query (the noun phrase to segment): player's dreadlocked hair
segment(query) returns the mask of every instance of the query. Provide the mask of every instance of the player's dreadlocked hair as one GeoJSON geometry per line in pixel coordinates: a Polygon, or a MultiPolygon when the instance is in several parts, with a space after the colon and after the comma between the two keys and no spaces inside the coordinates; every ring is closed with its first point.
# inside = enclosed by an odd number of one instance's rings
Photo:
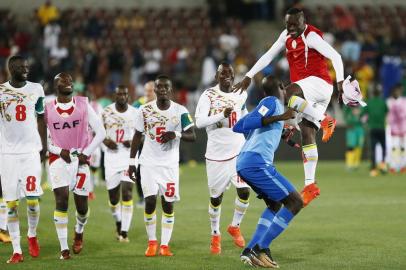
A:
{"type": "Polygon", "coordinates": [[[298,8],[292,7],[293,8],[289,8],[286,12],[287,15],[295,15],[301,13],[303,13],[303,10],[298,8]]]}

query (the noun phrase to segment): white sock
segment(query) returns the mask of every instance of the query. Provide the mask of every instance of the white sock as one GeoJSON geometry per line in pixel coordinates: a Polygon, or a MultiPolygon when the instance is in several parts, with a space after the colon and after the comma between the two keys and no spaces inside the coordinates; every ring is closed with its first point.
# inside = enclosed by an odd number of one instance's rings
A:
{"type": "Polygon", "coordinates": [[[209,211],[208,209],[211,225],[211,234],[214,235],[220,235],[220,221],[221,209],[221,205],[220,205],[216,207],[209,203],[209,211]]]}
{"type": "Polygon", "coordinates": [[[245,214],[247,209],[249,205],[249,200],[243,200],[238,197],[235,200],[235,207],[233,219],[231,225],[234,227],[239,227],[245,214]]]}
{"type": "Polygon", "coordinates": [[[315,175],[317,164],[318,158],[318,154],[317,145],[315,144],[308,144],[310,145],[305,145],[302,147],[303,151],[303,158],[304,158],[303,162],[304,166],[305,182],[305,186],[306,186],[315,182],[315,175]]]}
{"type": "Polygon", "coordinates": [[[7,225],[8,229],[12,242],[13,249],[13,253],[17,253],[22,254],[22,252],[20,242],[21,234],[20,236],[19,220],[17,206],[18,208],[18,203],[17,201],[7,202],[7,210],[8,214],[7,219],[7,225]]]}
{"type": "Polygon", "coordinates": [[[7,230],[7,206],[3,199],[3,198],[0,197],[0,230],[7,230]]]}
{"type": "Polygon", "coordinates": [[[152,214],[148,214],[144,212],[144,221],[147,233],[148,239],[149,241],[156,240],[156,214],[155,210],[152,214]]]}
{"type": "Polygon", "coordinates": [[[300,97],[296,96],[292,96],[289,100],[288,105],[289,108],[293,108],[295,111],[303,113],[308,115],[312,117],[316,120],[320,122],[321,121],[325,118],[325,113],[317,109],[310,104],[304,99],[300,97]]]}
{"type": "Polygon", "coordinates": [[[119,222],[121,222],[122,218],[121,212],[122,213],[121,209],[121,205],[122,204],[118,203],[115,205],[114,205],[109,202],[110,207],[112,215],[116,223],[119,222]]]}
{"type": "Polygon", "coordinates": [[[39,221],[40,213],[40,209],[39,200],[37,199],[31,199],[27,198],[27,208],[28,228],[28,237],[36,237],[36,231],[39,221]]]}
{"type": "Polygon", "coordinates": [[[77,211],[76,214],[76,219],[75,232],[79,234],[82,234],[84,230],[84,228],[86,224],[90,213],[90,209],[88,209],[87,213],[84,215],[80,215],[77,211]]]}
{"type": "Polygon", "coordinates": [[[174,217],[174,213],[170,214],[164,213],[162,214],[161,229],[161,245],[168,245],[173,231],[174,222],[175,218],[174,217]]]}
{"type": "Polygon", "coordinates": [[[61,251],[69,249],[67,241],[68,237],[68,214],[69,213],[56,210],[54,212],[54,221],[58,238],[58,239],[60,243],[61,251]]]}
{"type": "Polygon", "coordinates": [[[131,201],[122,201],[121,205],[121,212],[122,220],[121,231],[128,232],[129,230],[132,219],[133,213],[133,200],[129,200],[131,201]]]}

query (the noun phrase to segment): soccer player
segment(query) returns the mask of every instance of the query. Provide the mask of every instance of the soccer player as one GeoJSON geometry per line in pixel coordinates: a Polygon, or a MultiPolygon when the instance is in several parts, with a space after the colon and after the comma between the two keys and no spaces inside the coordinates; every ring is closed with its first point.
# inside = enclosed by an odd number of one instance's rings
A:
{"type": "Polygon", "coordinates": [[[133,181],[129,178],[128,171],[131,141],[135,131],[135,125],[137,109],[128,105],[128,87],[121,85],[115,89],[115,102],[105,108],[102,114],[103,123],[106,130],[106,137],[103,142],[107,148],[105,152],[104,158],[106,181],[106,185],[109,196],[109,202],[113,217],[116,223],[117,235],[117,239],[121,242],[130,242],[127,235],[130,227],[133,213],[133,202],[132,197],[133,181]],[[122,201],[120,205],[120,192],[122,201]]]}
{"type": "MultiPolygon", "coordinates": [[[[163,256],[174,256],[170,250],[169,245],[175,219],[174,216],[174,202],[179,200],[179,152],[180,140],[189,141],[195,141],[195,136],[192,119],[186,108],[172,101],[170,97],[172,90],[172,83],[168,76],[162,75],[156,77],[154,89],[157,99],[141,106],[137,114],[136,128],[131,147],[130,164],[134,164],[137,151],[140,144],[143,133],[145,133],[145,139],[142,153],[139,158],[141,181],[145,202],[145,207],[144,220],[149,241],[145,254],[146,257],[156,256],[158,245],[156,235],[156,208],[157,196],[160,195],[163,211],[161,229],[161,242],[159,254],[163,256]]],[[[131,179],[135,180],[136,174],[136,169],[135,165],[129,165],[129,172],[131,179]]]]}
{"type": "Polygon", "coordinates": [[[401,97],[403,89],[401,84],[395,86],[392,90],[391,97],[387,99],[388,115],[388,121],[390,129],[392,150],[391,149],[390,164],[390,173],[406,172],[406,154],[405,150],[406,136],[406,97],[401,97]]]}
{"type": "Polygon", "coordinates": [[[306,24],[304,14],[302,10],[296,8],[292,8],[287,11],[285,18],[286,28],[281,34],[278,39],[272,46],[257,62],[246,75],[243,80],[234,86],[235,91],[242,90],[246,90],[250,84],[253,76],[266,67],[282,50],[286,49],[286,56],[289,63],[291,84],[286,89],[286,101],[289,108],[292,108],[299,113],[297,118],[301,130],[302,144],[304,163],[305,185],[302,194],[305,206],[321,193],[315,182],[315,174],[318,158],[318,154],[316,142],[316,136],[317,130],[321,127],[323,131],[323,142],[328,141],[334,132],[336,121],[330,116],[325,114],[326,109],[330,101],[331,96],[333,92],[333,83],[330,77],[327,66],[327,59],[330,59],[335,70],[340,99],[342,94],[342,84],[344,79],[342,58],[322,37],[323,33],[318,29],[310,24],[306,24]]]}
{"type": "Polygon", "coordinates": [[[44,91],[40,84],[27,81],[29,69],[27,60],[20,56],[11,56],[8,61],[8,70],[12,80],[0,85],[0,108],[1,158],[1,181],[3,197],[7,204],[7,225],[12,242],[13,254],[7,263],[19,263],[23,261],[23,257],[20,242],[20,235],[18,209],[18,204],[21,193],[27,200],[28,234],[29,253],[33,257],[38,257],[40,250],[36,234],[40,214],[39,197],[43,192],[41,188],[41,160],[45,158],[46,146],[46,128],[43,115],[44,111],[44,91]]]}
{"type": "Polygon", "coordinates": [[[347,170],[351,170],[358,169],[359,165],[360,165],[365,138],[365,133],[362,121],[361,120],[361,109],[357,107],[344,107],[344,119],[346,123],[346,153],[345,157],[347,170]]]}
{"type": "Polygon", "coordinates": [[[236,187],[238,196],[235,200],[235,207],[233,219],[227,230],[229,234],[233,237],[235,244],[240,247],[245,247],[245,241],[240,231],[240,225],[249,204],[249,188],[247,184],[238,177],[236,170],[236,162],[238,154],[245,140],[243,134],[233,133],[232,128],[235,124],[244,114],[248,113],[245,107],[245,103],[247,96],[246,91],[241,95],[232,92],[232,87],[234,79],[234,71],[231,65],[226,63],[222,63],[218,67],[216,74],[217,85],[204,91],[199,100],[196,110],[196,126],[199,128],[206,128],[208,139],[205,157],[209,191],[210,196],[209,209],[209,213],[211,224],[211,242],[210,249],[212,254],[221,254],[221,248],[220,219],[221,209],[221,204],[224,191],[229,187],[231,183],[236,187]]]}
{"type": "Polygon", "coordinates": [[[50,138],[48,146],[49,152],[49,177],[56,203],[54,214],[54,221],[61,250],[60,259],[65,260],[70,258],[70,253],[67,241],[68,233],[67,229],[68,225],[68,210],[69,190],[73,191],[76,210],[76,221],[73,246],[72,247],[74,254],[80,253],[83,247],[83,232],[89,216],[88,201],[89,190],[91,186],[89,163],[89,158],[92,153],[102,142],[105,137],[105,131],[100,119],[89,104],[87,97],[76,96],[72,97],[73,90],[72,77],[67,73],[58,73],[54,79],[54,87],[57,93],[57,98],[47,103],[45,107],[45,116],[50,138]],[[89,127],[96,133],[92,139],[89,132],[89,127]]]}
{"type": "MultiPolygon", "coordinates": [[[[156,99],[156,96],[154,90],[154,81],[148,81],[144,86],[144,96],[141,97],[132,104],[132,106],[138,109],[142,105],[156,99]]],[[[136,203],[136,207],[139,208],[144,208],[145,204],[141,185],[141,177],[139,168],[139,164],[137,169],[136,184],[136,190],[139,197],[139,201],[136,203]]],[[[142,153],[143,143],[141,143],[138,151],[137,156],[138,156],[142,153]]]]}
{"type": "Polygon", "coordinates": [[[278,81],[272,77],[266,77],[263,81],[264,89],[266,97],[262,99],[255,109],[238,121],[233,128],[234,132],[243,133],[246,137],[246,141],[237,159],[237,170],[239,175],[265,202],[267,206],[258,222],[257,228],[250,242],[241,255],[241,260],[245,263],[252,265],[273,268],[277,268],[278,264],[272,259],[269,246],[274,239],[285,229],[296,214],[300,211],[303,206],[303,202],[301,197],[290,182],[277,171],[273,164],[274,154],[278,147],[282,133],[283,127],[283,121],[295,117],[295,112],[290,108],[285,112],[282,104],[280,100],[282,96],[278,81]]]}

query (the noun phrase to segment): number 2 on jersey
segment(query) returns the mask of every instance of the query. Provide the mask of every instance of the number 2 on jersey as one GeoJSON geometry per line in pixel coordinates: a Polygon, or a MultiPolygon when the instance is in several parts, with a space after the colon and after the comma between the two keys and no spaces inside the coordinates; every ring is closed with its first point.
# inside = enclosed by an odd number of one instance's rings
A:
{"type": "Polygon", "coordinates": [[[16,106],[16,115],[15,117],[17,121],[22,121],[26,120],[26,106],[21,104],[20,104],[16,106]]]}
{"type": "Polygon", "coordinates": [[[228,118],[229,122],[229,127],[231,128],[236,124],[237,120],[237,113],[234,111],[233,111],[228,118]]]}
{"type": "Polygon", "coordinates": [[[116,132],[116,142],[119,143],[123,143],[124,135],[124,130],[122,129],[117,129],[116,132]]]}

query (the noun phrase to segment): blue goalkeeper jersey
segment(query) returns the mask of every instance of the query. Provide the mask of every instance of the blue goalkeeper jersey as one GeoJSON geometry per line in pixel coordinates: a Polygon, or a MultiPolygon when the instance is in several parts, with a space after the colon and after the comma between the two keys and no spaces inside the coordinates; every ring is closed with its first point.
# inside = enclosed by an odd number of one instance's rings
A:
{"type": "Polygon", "coordinates": [[[283,128],[283,121],[275,122],[266,126],[262,126],[262,117],[278,115],[283,114],[284,108],[279,99],[273,96],[262,99],[256,108],[237,122],[233,129],[234,132],[243,133],[246,137],[246,141],[241,150],[237,160],[237,172],[245,168],[260,167],[273,165],[274,154],[279,145],[283,128]]]}

